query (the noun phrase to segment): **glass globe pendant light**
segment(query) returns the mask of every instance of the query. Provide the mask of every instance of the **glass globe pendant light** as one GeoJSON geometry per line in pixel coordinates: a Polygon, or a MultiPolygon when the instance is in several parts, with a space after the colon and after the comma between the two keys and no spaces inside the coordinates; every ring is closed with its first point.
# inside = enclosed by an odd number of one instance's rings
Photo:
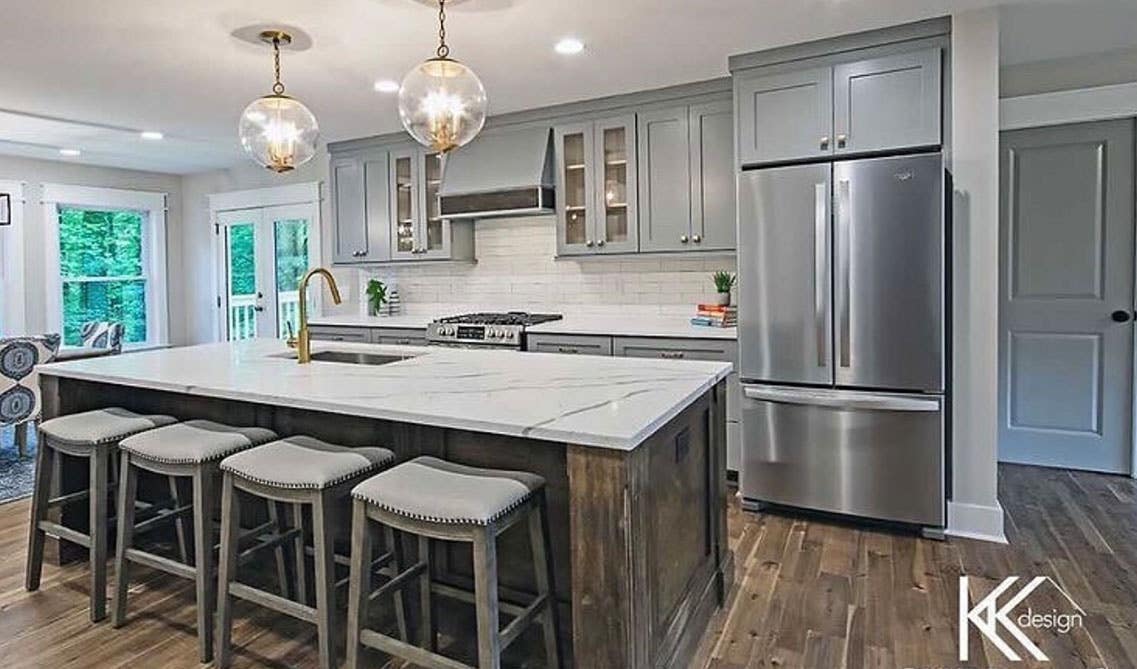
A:
{"type": "Polygon", "coordinates": [[[443,154],[468,143],[478,134],[484,125],[487,107],[486,92],[480,80],[472,70],[460,62],[449,57],[450,48],[446,43],[445,15],[445,0],[439,0],[439,44],[435,56],[418,65],[404,77],[398,95],[398,104],[400,119],[405,129],[421,144],[436,152],[443,154]]]}
{"type": "Polygon", "coordinates": [[[274,56],[274,82],[271,94],[256,99],[245,108],[239,121],[239,136],[242,147],[251,158],[261,165],[277,173],[289,172],[314,157],[319,131],[316,119],[306,106],[297,100],[284,94],[285,88],[280,78],[280,44],[291,44],[292,38],[286,31],[268,30],[259,34],[261,40],[272,45],[274,56]]]}

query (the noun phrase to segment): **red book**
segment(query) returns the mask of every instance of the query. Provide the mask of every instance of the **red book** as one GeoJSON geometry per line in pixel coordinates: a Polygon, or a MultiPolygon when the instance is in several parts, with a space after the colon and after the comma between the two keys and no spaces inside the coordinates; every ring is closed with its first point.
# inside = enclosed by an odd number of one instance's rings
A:
{"type": "Polygon", "coordinates": [[[698,311],[703,311],[725,313],[729,311],[735,311],[737,307],[721,305],[714,304],[698,304],[697,307],[698,311]]]}

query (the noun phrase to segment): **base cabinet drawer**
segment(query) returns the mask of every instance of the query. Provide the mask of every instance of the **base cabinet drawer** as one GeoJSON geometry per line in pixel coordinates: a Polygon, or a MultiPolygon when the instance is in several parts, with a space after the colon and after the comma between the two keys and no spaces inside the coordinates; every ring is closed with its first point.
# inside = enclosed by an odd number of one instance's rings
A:
{"type": "Polygon", "coordinates": [[[617,337],[614,341],[614,355],[621,357],[635,357],[713,361],[736,363],[737,357],[737,342],[729,340],[628,337],[617,337]]]}
{"type": "Polygon", "coordinates": [[[535,352],[612,356],[613,352],[613,341],[611,337],[600,336],[554,335],[548,334],[527,334],[526,339],[526,351],[535,352]]]}
{"type": "Polygon", "coordinates": [[[311,340],[335,341],[359,343],[371,343],[371,332],[366,328],[361,328],[311,325],[309,328],[309,335],[311,340]]]}
{"type": "Polygon", "coordinates": [[[425,330],[410,328],[375,328],[371,330],[371,341],[376,344],[393,345],[401,345],[426,346],[426,334],[425,330]]]}

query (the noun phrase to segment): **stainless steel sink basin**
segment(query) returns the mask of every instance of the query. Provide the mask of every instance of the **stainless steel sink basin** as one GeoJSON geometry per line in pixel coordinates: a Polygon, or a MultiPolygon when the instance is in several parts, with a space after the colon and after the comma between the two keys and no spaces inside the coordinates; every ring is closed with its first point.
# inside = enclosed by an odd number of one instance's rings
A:
{"type": "MultiPolygon", "coordinates": [[[[311,354],[311,360],[315,362],[330,362],[365,365],[383,365],[409,359],[415,356],[403,355],[394,355],[364,352],[327,350],[325,351],[316,351],[311,354]]],[[[295,360],[298,355],[293,351],[280,356],[284,358],[295,360]]]]}

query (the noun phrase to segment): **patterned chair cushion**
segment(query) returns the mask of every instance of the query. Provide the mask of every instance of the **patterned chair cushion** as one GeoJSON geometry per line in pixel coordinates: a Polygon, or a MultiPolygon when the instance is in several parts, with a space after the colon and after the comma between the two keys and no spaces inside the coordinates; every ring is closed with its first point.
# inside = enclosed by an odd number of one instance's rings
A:
{"type": "Polygon", "coordinates": [[[81,332],[82,347],[109,349],[116,353],[121,353],[122,344],[125,328],[121,322],[98,321],[86,322],[82,327],[81,332]]]}
{"type": "Polygon", "coordinates": [[[38,375],[35,370],[36,365],[51,362],[59,352],[60,337],[57,333],[39,336],[0,338],[0,425],[16,425],[37,419],[41,412],[41,402],[38,375]]]}

